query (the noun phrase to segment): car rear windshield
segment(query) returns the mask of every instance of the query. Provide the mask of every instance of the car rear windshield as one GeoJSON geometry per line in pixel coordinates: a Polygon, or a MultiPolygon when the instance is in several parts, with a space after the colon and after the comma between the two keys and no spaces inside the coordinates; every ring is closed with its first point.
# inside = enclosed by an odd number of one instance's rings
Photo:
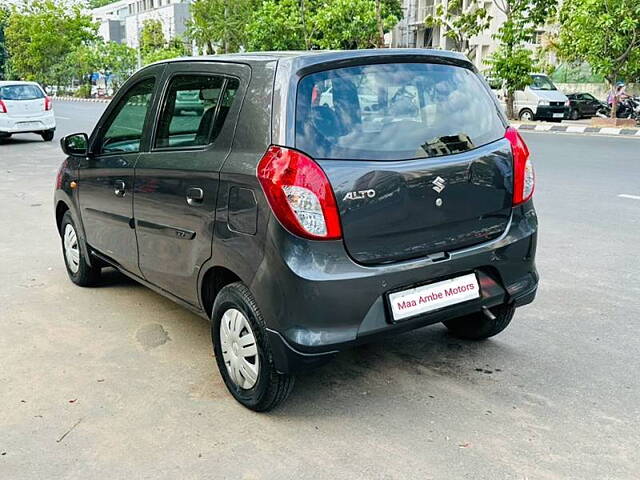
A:
{"type": "Polygon", "coordinates": [[[504,128],[495,103],[477,75],[469,69],[450,65],[419,63],[392,63],[340,68],[307,75],[299,82],[296,107],[296,147],[313,157],[331,159],[397,160],[441,156],[465,151],[490,143],[504,136],[504,128]]]}
{"type": "Polygon", "coordinates": [[[44,95],[41,89],[34,85],[10,85],[8,86],[0,87],[0,99],[7,100],[32,100],[44,98],[44,95]]]}

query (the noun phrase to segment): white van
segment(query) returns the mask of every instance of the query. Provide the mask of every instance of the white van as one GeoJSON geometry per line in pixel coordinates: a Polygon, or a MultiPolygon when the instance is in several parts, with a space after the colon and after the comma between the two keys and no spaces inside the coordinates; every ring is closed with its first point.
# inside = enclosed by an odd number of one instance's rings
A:
{"type": "MultiPolygon", "coordinates": [[[[568,118],[569,106],[569,100],[563,93],[559,91],[547,75],[539,73],[534,73],[530,75],[532,83],[523,90],[515,91],[514,107],[514,111],[517,118],[521,120],[544,120],[560,122],[564,118],[568,118]]],[[[504,108],[505,104],[506,92],[502,89],[493,90],[504,108]]]]}

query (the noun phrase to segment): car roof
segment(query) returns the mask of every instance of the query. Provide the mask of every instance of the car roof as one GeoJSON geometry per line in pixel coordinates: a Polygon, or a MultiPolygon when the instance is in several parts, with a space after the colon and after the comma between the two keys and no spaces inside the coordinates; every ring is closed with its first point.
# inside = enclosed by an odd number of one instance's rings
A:
{"type": "Polygon", "coordinates": [[[399,48],[387,48],[383,49],[335,50],[280,51],[250,52],[229,54],[194,56],[170,59],[161,61],[155,64],[165,63],[211,61],[253,64],[266,63],[276,61],[282,61],[301,66],[308,66],[318,64],[343,61],[354,59],[365,59],[370,58],[375,59],[399,57],[411,57],[438,58],[445,61],[449,60],[453,62],[471,64],[467,57],[458,52],[442,50],[399,48]]]}
{"type": "Polygon", "coordinates": [[[17,85],[34,85],[39,86],[39,84],[35,82],[28,81],[14,80],[16,81],[11,80],[5,81],[7,80],[3,81],[0,81],[0,87],[4,86],[17,85]]]}

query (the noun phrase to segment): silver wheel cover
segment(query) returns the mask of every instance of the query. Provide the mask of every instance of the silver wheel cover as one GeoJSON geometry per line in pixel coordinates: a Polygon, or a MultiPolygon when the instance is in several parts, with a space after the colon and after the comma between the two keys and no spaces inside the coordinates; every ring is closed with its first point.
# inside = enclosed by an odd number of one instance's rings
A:
{"type": "Polygon", "coordinates": [[[76,233],[74,228],[71,224],[67,224],[64,231],[63,238],[65,260],[70,271],[75,274],[79,271],[79,263],[80,255],[78,242],[76,233]]]}
{"type": "Polygon", "coordinates": [[[259,372],[259,357],[255,337],[248,320],[243,313],[236,309],[232,308],[223,313],[219,330],[220,341],[223,359],[228,373],[234,383],[242,389],[250,389],[256,384],[259,372]]]}

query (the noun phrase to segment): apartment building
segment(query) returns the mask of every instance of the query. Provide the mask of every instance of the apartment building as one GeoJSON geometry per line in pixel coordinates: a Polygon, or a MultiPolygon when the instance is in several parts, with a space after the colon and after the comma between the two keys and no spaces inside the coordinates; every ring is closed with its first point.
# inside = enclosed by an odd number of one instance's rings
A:
{"type": "Polygon", "coordinates": [[[186,30],[186,23],[190,18],[189,5],[191,0],[121,0],[90,11],[93,18],[99,25],[98,34],[107,41],[123,43],[135,48],[139,46],[139,33],[145,21],[152,19],[161,21],[165,38],[171,39],[177,36],[183,36],[186,30]]]}
{"type": "MultiPolygon", "coordinates": [[[[455,44],[452,39],[446,38],[444,27],[437,26],[432,28],[425,27],[424,19],[435,12],[436,5],[442,4],[446,7],[448,0],[403,0],[402,5],[404,17],[392,31],[391,47],[427,48],[442,49],[455,49],[455,44]]],[[[497,33],[505,18],[504,13],[497,8],[492,0],[485,0],[484,5],[492,19],[489,28],[480,35],[470,38],[469,43],[472,51],[470,56],[477,68],[482,71],[487,68],[486,61],[496,49],[498,45],[493,35],[497,33]]],[[[540,45],[545,29],[541,29],[536,35],[533,42],[529,47],[534,49],[540,45]]],[[[468,7],[468,0],[463,0],[463,9],[468,7]]]]}

